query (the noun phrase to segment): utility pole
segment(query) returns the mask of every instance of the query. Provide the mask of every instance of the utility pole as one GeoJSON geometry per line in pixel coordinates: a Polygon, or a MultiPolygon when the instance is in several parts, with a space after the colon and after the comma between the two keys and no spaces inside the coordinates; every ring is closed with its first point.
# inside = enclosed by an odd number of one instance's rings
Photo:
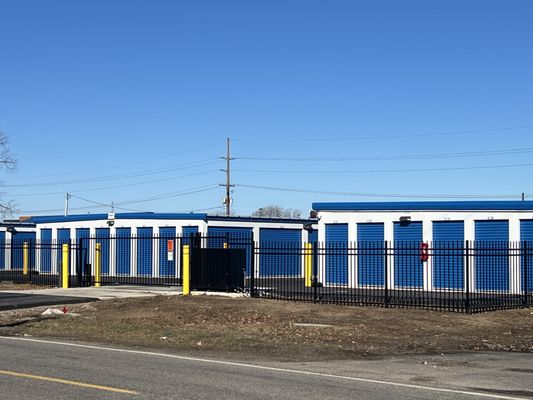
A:
{"type": "Polygon", "coordinates": [[[525,201],[525,194],[526,193],[522,192],[522,196],[520,197],[522,197],[522,201],[525,201]]]}
{"type": "Polygon", "coordinates": [[[226,173],[226,184],[220,184],[219,186],[226,186],[226,193],[223,204],[224,202],[226,212],[226,216],[231,216],[231,197],[230,188],[236,186],[231,184],[231,175],[230,171],[231,171],[230,167],[231,161],[235,159],[230,157],[230,138],[227,138],[227,148],[226,157],[220,157],[226,160],[226,169],[220,170],[226,173]]]}
{"type": "Polygon", "coordinates": [[[68,193],[66,193],[65,196],[65,204],[64,215],[65,217],[68,216],[69,208],[69,200],[71,197],[72,196],[68,193]]]}

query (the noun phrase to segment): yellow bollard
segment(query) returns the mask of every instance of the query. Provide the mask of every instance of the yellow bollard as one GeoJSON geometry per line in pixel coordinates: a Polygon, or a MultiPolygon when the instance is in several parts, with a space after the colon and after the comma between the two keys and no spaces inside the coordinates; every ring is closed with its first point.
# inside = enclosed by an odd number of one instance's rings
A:
{"type": "Polygon", "coordinates": [[[62,249],[62,288],[68,288],[69,286],[69,249],[70,245],[68,244],[63,244],[62,249]]]}
{"type": "Polygon", "coordinates": [[[96,243],[95,248],[95,287],[100,287],[101,285],[101,281],[100,277],[101,273],[101,267],[100,269],[101,263],[101,245],[100,243],[96,243]]]}
{"type": "Polygon", "coordinates": [[[28,275],[29,257],[29,246],[28,242],[24,242],[23,245],[23,275],[28,275]]]}
{"type": "Polygon", "coordinates": [[[183,295],[189,295],[190,293],[190,252],[189,245],[184,245],[183,248],[183,295]]]}
{"type": "Polygon", "coordinates": [[[304,261],[305,271],[305,287],[312,287],[312,244],[310,243],[305,243],[304,245],[305,263],[304,261]]]}

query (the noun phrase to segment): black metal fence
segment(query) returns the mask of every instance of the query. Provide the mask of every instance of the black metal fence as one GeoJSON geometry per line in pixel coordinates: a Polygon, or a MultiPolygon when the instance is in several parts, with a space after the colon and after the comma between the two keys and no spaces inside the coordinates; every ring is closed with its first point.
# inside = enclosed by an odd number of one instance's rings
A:
{"type": "Polygon", "coordinates": [[[91,286],[97,283],[102,285],[119,284],[172,286],[182,285],[181,268],[181,257],[183,245],[191,243],[193,238],[164,235],[158,236],[148,235],[116,235],[118,236],[92,237],[79,238],[76,266],[76,281],[78,286],[91,286]],[[95,273],[98,267],[99,274],[95,273]]]}
{"type": "MultiPolygon", "coordinates": [[[[29,283],[38,285],[55,286],[60,286],[60,275],[57,271],[61,271],[62,265],[62,247],[65,242],[56,240],[38,241],[29,240],[23,241],[14,240],[4,242],[0,247],[0,281],[9,281],[15,283],[29,283]]],[[[76,246],[66,241],[70,248],[74,250],[76,246]]]]}
{"type": "Polygon", "coordinates": [[[69,249],[70,279],[71,286],[88,286],[96,284],[127,284],[177,286],[182,284],[183,245],[191,246],[191,267],[203,269],[201,274],[192,275],[198,287],[213,288],[234,288],[237,282],[243,282],[241,290],[249,291],[252,297],[351,305],[375,305],[387,307],[412,307],[463,312],[473,312],[530,306],[533,302],[533,242],[491,242],[481,241],[447,242],[437,241],[428,243],[412,242],[317,242],[305,245],[299,242],[256,242],[251,235],[234,234],[201,236],[197,234],[188,236],[142,235],[81,237],[76,241],[61,240],[6,242],[0,248],[0,281],[58,286],[63,265],[62,248],[66,243],[69,249]],[[239,250],[241,277],[236,266],[231,267],[232,277],[228,277],[228,260],[223,249],[239,250]],[[199,252],[194,249],[217,249],[222,251],[199,252]],[[225,280],[217,286],[216,280],[225,280]]]}
{"type": "Polygon", "coordinates": [[[313,243],[312,250],[295,244],[275,243],[256,245],[254,249],[255,258],[260,262],[250,290],[257,297],[336,304],[357,305],[375,305],[387,307],[412,307],[472,313],[499,309],[525,307],[533,304],[533,244],[526,242],[397,242],[313,243]],[[277,260],[273,265],[265,260],[277,260]],[[271,268],[262,270],[263,265],[271,268]]]}

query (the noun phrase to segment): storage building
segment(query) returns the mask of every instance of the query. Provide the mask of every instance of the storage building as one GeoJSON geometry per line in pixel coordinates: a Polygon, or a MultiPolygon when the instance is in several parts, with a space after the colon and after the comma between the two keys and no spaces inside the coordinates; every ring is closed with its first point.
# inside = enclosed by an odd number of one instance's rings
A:
{"type": "MultiPolygon", "coordinates": [[[[212,216],[200,213],[147,213],[123,213],[33,217],[28,220],[33,224],[33,238],[40,242],[50,241],[54,246],[42,247],[35,251],[36,272],[45,273],[57,273],[57,267],[60,262],[60,246],[65,243],[74,243],[79,246],[88,243],[87,264],[93,265],[94,247],[96,242],[100,243],[102,256],[102,274],[110,276],[140,278],[140,277],[171,278],[180,277],[180,244],[190,244],[197,233],[200,238],[202,247],[221,248],[229,246],[246,250],[246,272],[250,274],[251,264],[255,260],[255,276],[268,276],[280,274],[277,268],[281,265],[280,261],[284,255],[282,250],[277,255],[256,257],[253,261],[253,241],[262,245],[281,245],[285,248],[292,246],[300,249],[307,240],[316,240],[316,232],[310,233],[303,227],[314,220],[281,218],[212,216]]],[[[290,256],[291,271],[296,275],[303,274],[301,257],[290,256]]],[[[80,256],[72,253],[71,272],[75,273],[76,258],[80,256]]]]}
{"type": "Polygon", "coordinates": [[[533,246],[533,201],[446,201],[442,202],[376,202],[314,203],[313,207],[319,218],[319,239],[329,250],[321,267],[321,279],[327,285],[342,285],[350,287],[379,286],[387,285],[391,288],[419,288],[425,290],[463,290],[467,287],[473,291],[507,291],[519,294],[526,278],[532,287],[533,277],[524,277],[524,268],[527,264],[529,270],[531,260],[526,261],[517,256],[524,246],[533,246]],[[355,257],[348,257],[351,251],[355,257]]]}

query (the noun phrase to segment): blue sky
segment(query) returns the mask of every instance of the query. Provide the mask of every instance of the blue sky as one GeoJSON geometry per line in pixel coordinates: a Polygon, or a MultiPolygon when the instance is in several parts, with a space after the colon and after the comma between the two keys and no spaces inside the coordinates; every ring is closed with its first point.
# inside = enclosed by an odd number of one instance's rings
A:
{"type": "Polygon", "coordinates": [[[224,157],[226,136],[232,138],[234,213],[245,215],[268,203],[308,211],[313,201],[388,201],[396,199],[498,198],[523,193],[532,197],[533,149],[533,3],[529,1],[196,1],[0,1],[0,129],[8,136],[19,163],[16,173],[1,172],[3,199],[15,201],[22,214],[60,214],[66,192],[72,192],[71,212],[107,212],[112,201],[119,210],[164,211],[221,210],[224,157]]]}

